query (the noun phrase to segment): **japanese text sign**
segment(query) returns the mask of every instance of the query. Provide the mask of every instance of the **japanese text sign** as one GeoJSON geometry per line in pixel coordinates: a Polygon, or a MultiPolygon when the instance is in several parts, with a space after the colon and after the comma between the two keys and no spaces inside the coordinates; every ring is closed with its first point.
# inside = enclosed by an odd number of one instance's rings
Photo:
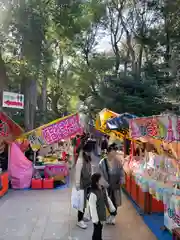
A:
{"type": "Polygon", "coordinates": [[[159,116],[144,118],[138,118],[131,120],[130,121],[130,134],[132,138],[149,137],[150,137],[167,141],[167,142],[180,141],[180,117],[176,116],[170,116],[167,115],[163,116],[159,116]]]}
{"type": "Polygon", "coordinates": [[[79,115],[77,114],[73,114],[75,115],[70,115],[66,117],[58,119],[50,123],[40,127],[32,131],[27,133],[20,137],[23,139],[25,138],[28,139],[31,145],[39,146],[44,145],[48,145],[59,142],[59,141],[68,139],[69,138],[77,134],[81,134],[82,132],[82,128],[80,122],[79,115]]]}
{"type": "Polygon", "coordinates": [[[80,132],[81,130],[80,121],[79,123],[79,118],[78,114],[74,115],[73,115],[65,119],[59,121],[49,126],[45,127],[42,129],[42,133],[44,141],[48,144],[51,144],[57,142],[61,140],[66,139],[80,132]]]}

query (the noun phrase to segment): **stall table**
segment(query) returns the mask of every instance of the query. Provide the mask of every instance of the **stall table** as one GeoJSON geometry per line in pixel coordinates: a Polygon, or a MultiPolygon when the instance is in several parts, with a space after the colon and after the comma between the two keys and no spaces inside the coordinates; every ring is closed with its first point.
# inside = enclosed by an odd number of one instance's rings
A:
{"type": "Polygon", "coordinates": [[[49,164],[38,166],[34,166],[34,169],[39,171],[41,176],[44,179],[32,179],[32,188],[35,189],[43,189],[41,188],[48,189],[52,189],[55,182],[57,185],[57,182],[62,181],[64,182],[68,174],[68,169],[66,163],[60,163],[58,164],[49,164]]]}

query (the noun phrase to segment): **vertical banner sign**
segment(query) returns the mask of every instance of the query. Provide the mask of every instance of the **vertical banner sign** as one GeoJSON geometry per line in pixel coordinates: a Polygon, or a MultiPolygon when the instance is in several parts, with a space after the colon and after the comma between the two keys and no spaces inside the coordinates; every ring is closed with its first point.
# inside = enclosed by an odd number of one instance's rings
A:
{"type": "Polygon", "coordinates": [[[57,122],[49,126],[43,128],[42,130],[42,134],[44,141],[48,144],[52,144],[61,140],[66,139],[82,131],[78,114],[74,114],[76,115],[73,115],[61,120],[61,119],[57,122]]]}

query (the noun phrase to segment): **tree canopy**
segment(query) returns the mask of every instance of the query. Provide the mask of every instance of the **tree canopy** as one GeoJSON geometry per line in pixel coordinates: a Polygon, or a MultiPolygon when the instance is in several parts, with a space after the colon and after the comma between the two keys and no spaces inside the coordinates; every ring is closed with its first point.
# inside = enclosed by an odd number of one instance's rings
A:
{"type": "Polygon", "coordinates": [[[104,0],[100,1],[94,0],[85,1],[81,0],[73,1],[49,0],[30,0],[8,1],[0,0],[0,91],[6,90],[23,93],[25,97],[25,107],[23,111],[5,109],[11,114],[13,118],[28,130],[46,122],[78,110],[84,111],[92,116],[105,107],[119,113],[128,112],[141,116],[158,114],[167,110],[167,109],[179,114],[179,99],[180,87],[179,80],[180,58],[179,50],[180,44],[180,22],[178,17],[180,10],[180,1],[128,0],[104,0]],[[106,46],[102,49],[102,38],[106,42],[106,46]]]}

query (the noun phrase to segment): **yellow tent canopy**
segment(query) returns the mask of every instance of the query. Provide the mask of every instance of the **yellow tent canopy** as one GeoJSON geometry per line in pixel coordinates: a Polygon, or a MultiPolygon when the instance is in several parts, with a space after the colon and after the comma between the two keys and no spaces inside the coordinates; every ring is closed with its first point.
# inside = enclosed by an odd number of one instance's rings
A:
{"type": "Polygon", "coordinates": [[[102,110],[97,116],[95,124],[95,128],[99,131],[105,134],[110,136],[111,137],[122,140],[124,137],[128,139],[130,139],[129,134],[117,131],[118,130],[111,130],[107,129],[106,124],[107,121],[112,118],[119,116],[119,114],[114,112],[110,110],[105,108],[105,109],[102,110]]]}

